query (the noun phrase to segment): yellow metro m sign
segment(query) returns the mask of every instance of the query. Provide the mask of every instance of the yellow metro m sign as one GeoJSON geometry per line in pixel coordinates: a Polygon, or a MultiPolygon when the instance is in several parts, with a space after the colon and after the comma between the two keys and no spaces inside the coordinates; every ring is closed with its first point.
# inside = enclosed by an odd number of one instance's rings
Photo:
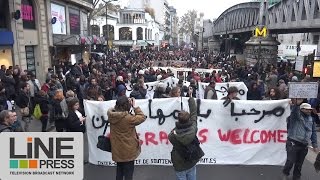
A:
{"type": "Polygon", "coordinates": [[[257,37],[266,37],[267,35],[267,29],[268,28],[264,27],[262,29],[258,27],[256,27],[254,31],[254,36],[257,37]]]}

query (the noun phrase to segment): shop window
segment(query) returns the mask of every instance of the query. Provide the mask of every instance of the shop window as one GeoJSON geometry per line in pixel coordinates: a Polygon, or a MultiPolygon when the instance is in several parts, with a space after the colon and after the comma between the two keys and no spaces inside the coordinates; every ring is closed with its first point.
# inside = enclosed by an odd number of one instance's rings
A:
{"type": "Polygon", "coordinates": [[[0,29],[7,29],[5,30],[9,29],[10,25],[9,24],[10,22],[9,17],[10,19],[9,14],[10,14],[9,11],[8,0],[3,0],[1,1],[0,2],[0,29]]]}
{"type": "Polygon", "coordinates": [[[138,27],[137,30],[137,40],[143,40],[143,29],[140,27],[138,27]]]}
{"type": "Polygon", "coordinates": [[[35,17],[34,13],[35,7],[32,1],[33,0],[22,0],[21,3],[21,17],[23,21],[23,27],[26,29],[36,29],[35,21],[35,17]]]}
{"type": "Polygon", "coordinates": [[[4,46],[0,46],[0,65],[6,65],[4,66],[8,67],[13,65],[12,60],[12,52],[11,48],[8,48],[4,46]]]}
{"type": "Polygon", "coordinates": [[[314,35],[313,40],[313,44],[318,44],[319,42],[319,35],[314,35]]]}
{"type": "Polygon", "coordinates": [[[31,72],[36,75],[36,68],[35,59],[34,46],[27,46],[25,47],[26,53],[27,69],[30,73],[31,72]]]}
{"type": "Polygon", "coordinates": [[[119,29],[119,40],[132,40],[132,29],[128,27],[123,27],[119,29]]]}
{"type": "Polygon", "coordinates": [[[91,25],[91,28],[92,34],[97,36],[100,37],[100,27],[97,25],[91,25]]]}
{"type": "MultiPolygon", "coordinates": [[[[114,26],[110,25],[108,25],[108,32],[109,30],[108,35],[108,40],[114,40],[114,26]]],[[[107,26],[105,24],[103,27],[103,36],[106,37],[106,36],[107,28],[106,30],[107,26]]]]}

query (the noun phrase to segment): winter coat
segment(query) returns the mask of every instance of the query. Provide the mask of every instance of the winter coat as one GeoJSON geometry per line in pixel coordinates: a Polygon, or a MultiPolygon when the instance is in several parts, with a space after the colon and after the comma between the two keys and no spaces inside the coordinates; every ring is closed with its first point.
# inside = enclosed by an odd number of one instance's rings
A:
{"type": "Polygon", "coordinates": [[[30,87],[30,97],[35,97],[35,96],[39,91],[41,87],[40,84],[39,80],[35,79],[35,81],[30,80],[26,83],[28,83],[30,87]]]}
{"type": "Polygon", "coordinates": [[[74,111],[69,111],[69,112],[66,122],[66,130],[69,132],[84,132],[84,128],[85,126],[83,123],[82,126],[80,120],[77,115],[74,111]]]}
{"type": "Polygon", "coordinates": [[[132,97],[136,99],[144,99],[141,94],[140,91],[133,90],[130,94],[130,98],[132,98],[132,97]]]}
{"type": "Polygon", "coordinates": [[[247,100],[262,100],[261,92],[257,89],[250,89],[247,93],[247,100]]]}
{"type": "Polygon", "coordinates": [[[50,88],[49,84],[46,83],[42,85],[41,90],[45,91],[47,94],[48,92],[50,89],[50,88]]]}
{"type": "Polygon", "coordinates": [[[0,133],[3,132],[13,132],[13,129],[11,128],[12,127],[5,124],[1,124],[0,122],[0,133]]]}
{"type": "Polygon", "coordinates": [[[34,98],[35,104],[39,104],[41,112],[43,115],[47,115],[49,112],[49,102],[47,97],[43,97],[38,95],[36,95],[35,100],[34,98]]]}
{"type": "Polygon", "coordinates": [[[5,93],[0,92],[0,112],[3,110],[7,110],[8,108],[7,102],[7,98],[5,94],[5,93]]]}
{"type": "Polygon", "coordinates": [[[116,112],[114,108],[108,109],[108,119],[110,123],[110,138],[112,146],[112,159],[116,162],[127,162],[135,160],[139,155],[141,151],[141,148],[135,126],[140,124],[145,121],[146,117],[145,116],[139,107],[134,108],[135,115],[131,115],[128,111],[124,112],[116,112]]]}
{"type": "Polygon", "coordinates": [[[64,98],[62,101],[53,100],[52,107],[53,105],[53,116],[55,121],[55,125],[59,128],[65,128],[66,124],[66,122],[65,122],[68,115],[68,111],[66,101],[64,98]]]}
{"type": "Polygon", "coordinates": [[[20,90],[19,94],[16,98],[16,105],[21,108],[23,108],[28,107],[30,102],[30,98],[24,91],[20,90]]]}
{"type": "MultiPolygon", "coordinates": [[[[187,123],[183,124],[176,122],[176,126],[173,130],[169,135],[169,140],[173,146],[173,148],[171,152],[171,158],[175,171],[179,171],[178,172],[187,170],[191,168],[196,165],[199,160],[200,159],[196,159],[191,161],[185,161],[182,156],[178,153],[177,149],[179,149],[181,145],[187,145],[191,143],[195,138],[198,130],[197,123],[197,109],[196,104],[194,98],[189,98],[188,103],[189,101],[190,119],[187,123]]],[[[204,155],[203,151],[202,154],[204,155]]]]}
{"type": "Polygon", "coordinates": [[[15,94],[15,88],[16,82],[14,78],[12,77],[6,77],[4,83],[5,83],[6,93],[7,97],[9,98],[13,95],[15,94]]]}

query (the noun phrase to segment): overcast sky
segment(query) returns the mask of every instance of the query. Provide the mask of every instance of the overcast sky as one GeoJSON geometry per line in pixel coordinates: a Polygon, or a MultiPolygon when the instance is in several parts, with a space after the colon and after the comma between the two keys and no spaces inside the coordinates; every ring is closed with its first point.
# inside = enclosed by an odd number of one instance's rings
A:
{"type": "Polygon", "coordinates": [[[186,12],[189,10],[195,9],[199,12],[203,12],[206,19],[209,19],[218,18],[220,14],[224,12],[225,10],[234,5],[245,2],[249,2],[251,0],[168,0],[169,4],[174,6],[177,10],[178,11],[178,15],[181,16],[186,12]]]}
{"type": "MultiPolygon", "coordinates": [[[[224,11],[228,8],[234,5],[245,2],[249,2],[251,0],[168,0],[168,2],[170,6],[174,6],[177,10],[178,16],[181,16],[180,17],[189,10],[195,9],[199,12],[203,12],[206,19],[211,19],[216,18],[224,11]]],[[[122,4],[121,5],[125,6],[129,0],[120,0],[118,1],[122,4]]]]}

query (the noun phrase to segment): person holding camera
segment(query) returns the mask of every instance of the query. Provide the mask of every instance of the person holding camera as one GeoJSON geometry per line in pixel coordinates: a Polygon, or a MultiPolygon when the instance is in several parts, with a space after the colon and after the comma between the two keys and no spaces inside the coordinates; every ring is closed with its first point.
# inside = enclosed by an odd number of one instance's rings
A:
{"type": "Polygon", "coordinates": [[[200,143],[196,135],[198,130],[197,123],[197,110],[196,103],[192,95],[194,90],[190,87],[188,92],[189,98],[188,102],[189,108],[190,113],[183,111],[179,112],[178,117],[178,122],[176,122],[176,126],[169,135],[169,140],[173,146],[171,153],[171,158],[174,168],[176,172],[176,180],[196,180],[196,165],[200,158],[204,156],[204,153],[200,147],[200,143]]]}
{"type": "Polygon", "coordinates": [[[110,135],[112,158],[117,164],[116,180],[131,180],[133,179],[134,165],[134,160],[140,155],[141,149],[139,138],[136,131],[136,126],[144,122],[146,117],[140,108],[136,106],[134,98],[128,98],[125,96],[121,96],[117,99],[115,107],[108,110],[108,119],[110,123],[110,135]],[[132,107],[134,110],[134,115],[129,112],[132,107]]]}

